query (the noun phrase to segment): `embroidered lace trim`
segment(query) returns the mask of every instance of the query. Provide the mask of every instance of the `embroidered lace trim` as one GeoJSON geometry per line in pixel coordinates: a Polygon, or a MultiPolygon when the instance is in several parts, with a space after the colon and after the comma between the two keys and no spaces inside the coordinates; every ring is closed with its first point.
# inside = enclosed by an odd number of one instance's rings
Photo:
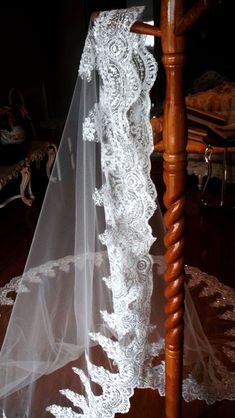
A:
{"type": "MultiPolygon", "coordinates": [[[[48,406],[47,411],[58,417],[113,418],[116,412],[123,413],[128,411],[130,406],[129,399],[136,387],[146,387],[157,388],[160,394],[164,396],[165,386],[165,366],[163,360],[155,368],[152,364],[153,358],[161,355],[164,350],[164,342],[161,338],[157,343],[149,342],[149,336],[153,329],[150,322],[153,259],[148,253],[154,240],[148,221],[155,211],[156,192],[150,177],[150,154],[152,150],[152,133],[149,121],[150,102],[149,91],[155,79],[157,70],[156,62],[145,48],[143,38],[129,32],[131,26],[141,13],[142,7],[101,13],[88,35],[79,71],[80,76],[90,82],[93,69],[97,69],[102,80],[100,100],[88,114],[83,125],[83,140],[100,142],[102,151],[101,163],[105,181],[100,190],[94,190],[94,200],[97,205],[104,206],[106,225],[106,229],[99,240],[106,245],[110,268],[110,276],[103,279],[113,296],[113,312],[101,311],[102,316],[107,327],[115,332],[116,340],[111,339],[99,332],[90,332],[90,339],[98,343],[111,361],[116,365],[117,373],[112,373],[103,367],[92,364],[87,354],[87,373],[77,368],[72,369],[85,388],[85,396],[66,388],[60,391],[75,407],[79,407],[82,412],[78,414],[71,408],[55,405],[48,406]],[[98,396],[93,395],[91,381],[102,387],[102,394],[98,396]]],[[[232,389],[234,385],[234,375],[230,374],[221,361],[213,357],[213,363],[208,358],[208,376],[202,376],[196,366],[184,379],[183,392],[185,400],[204,399],[210,403],[225,397],[225,387],[228,387],[228,399],[232,399],[232,389]],[[219,383],[217,389],[210,389],[211,380],[219,383]]],[[[27,280],[39,283],[42,272],[55,278],[57,268],[68,270],[70,262],[81,266],[83,256],[62,258],[26,272],[27,280]]],[[[13,300],[10,294],[14,288],[17,292],[28,291],[27,287],[21,287],[19,277],[1,290],[1,304],[13,305],[13,300]]],[[[233,344],[224,346],[224,354],[233,361],[233,344]]],[[[228,310],[219,317],[227,320],[232,310],[228,310]]],[[[103,255],[99,253],[95,262],[101,263],[103,255]]],[[[194,277],[196,273],[187,267],[189,273],[194,277]]],[[[223,299],[222,286],[219,293],[219,299],[223,299]]],[[[195,287],[190,278],[188,286],[195,287]]],[[[84,257],[97,257],[87,253],[84,257]]]]}
{"type": "MultiPolygon", "coordinates": [[[[222,345],[222,350],[229,361],[234,363],[235,359],[235,328],[232,324],[234,323],[235,299],[233,289],[219,282],[218,279],[205,273],[194,267],[186,266],[186,273],[188,277],[187,285],[189,289],[200,289],[199,298],[205,299],[209,298],[210,302],[211,308],[225,308],[224,312],[226,315],[217,313],[218,320],[226,321],[228,330],[223,335],[231,338],[224,338],[224,345],[222,345]]],[[[232,393],[235,382],[234,375],[217,359],[216,364],[210,361],[207,363],[210,378],[216,378],[210,375],[216,370],[218,377],[218,382],[216,394],[214,387],[212,392],[211,381],[205,375],[199,384],[196,378],[199,372],[195,369],[183,380],[183,396],[186,401],[197,399],[205,400],[209,404],[224,398],[225,390],[227,386],[227,392],[232,393]]],[[[57,269],[68,271],[71,263],[81,269],[85,258],[82,256],[69,256],[62,259],[49,262],[41,266],[29,270],[25,275],[28,282],[32,282],[40,283],[42,274],[49,275],[52,279],[56,277],[57,269]]],[[[165,393],[165,364],[163,360],[157,367],[146,367],[145,383],[139,382],[139,387],[151,387],[158,390],[162,397],[165,393]]],[[[21,276],[13,278],[7,285],[0,289],[0,305],[5,306],[14,304],[12,293],[24,292],[28,291],[26,286],[20,286],[21,276]]],[[[164,349],[164,341],[160,340],[159,342],[148,347],[150,357],[161,355],[164,349]]],[[[93,258],[95,266],[101,266],[107,257],[106,252],[94,254],[88,254],[84,257],[93,258]]],[[[118,355],[122,360],[123,354],[117,345],[114,350],[107,346],[107,340],[104,336],[102,343],[107,349],[111,359],[118,355]]],[[[57,406],[53,406],[54,413],[56,411],[57,416],[65,417],[69,416],[73,417],[73,411],[57,406]]],[[[74,406],[78,406],[78,400],[82,397],[68,389],[61,392],[74,402],[74,406]]],[[[107,320],[111,329],[115,328],[118,319],[110,314],[107,320]]],[[[154,262],[160,266],[164,264],[162,257],[154,257],[154,262]]],[[[74,369],[74,373],[80,375],[79,369],[74,369]]],[[[234,399],[234,396],[229,395],[227,399],[234,399]]],[[[96,334],[91,334],[92,339],[96,338],[96,334]]],[[[86,378],[82,375],[83,381],[86,378]]],[[[216,313],[213,318],[216,319],[216,313]]],[[[105,312],[103,314],[105,318],[105,312]]]]}
{"type": "MultiPolygon", "coordinates": [[[[148,221],[155,211],[156,192],[150,177],[150,155],[152,151],[152,134],[149,119],[150,106],[149,91],[156,77],[157,66],[155,61],[145,48],[143,38],[130,33],[130,28],[142,11],[141,7],[101,13],[97,19],[89,35],[81,61],[79,72],[80,76],[90,81],[92,69],[96,69],[101,77],[100,100],[90,111],[83,124],[83,140],[101,142],[101,164],[105,182],[100,190],[94,190],[94,202],[104,207],[106,223],[106,230],[99,237],[102,244],[106,245],[110,268],[110,276],[103,279],[107,286],[112,291],[113,305],[113,312],[101,311],[104,322],[115,334],[116,342],[98,332],[90,333],[90,338],[99,344],[117,369],[117,373],[112,373],[104,368],[93,365],[87,356],[87,376],[82,370],[74,369],[74,373],[78,374],[85,388],[86,396],[79,395],[66,388],[62,393],[84,412],[81,416],[112,418],[116,412],[124,413],[129,410],[129,398],[142,379],[143,366],[151,362],[152,357],[158,353],[159,345],[148,344],[148,337],[151,330],[149,326],[152,289],[152,259],[148,252],[154,240],[148,221]],[[91,381],[102,387],[102,394],[96,397],[91,388],[91,381]]],[[[71,411],[55,404],[46,409],[56,416],[64,416],[71,411]]]]}

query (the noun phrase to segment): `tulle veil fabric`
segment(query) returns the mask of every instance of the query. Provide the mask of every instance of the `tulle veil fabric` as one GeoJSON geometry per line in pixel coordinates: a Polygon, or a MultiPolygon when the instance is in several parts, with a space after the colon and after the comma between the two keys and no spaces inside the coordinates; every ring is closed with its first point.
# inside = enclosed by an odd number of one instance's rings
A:
{"type": "MultiPolygon", "coordinates": [[[[156,77],[157,65],[151,54],[145,49],[143,37],[129,32],[132,24],[141,17],[142,6],[128,9],[102,12],[94,23],[90,24],[71,105],[64,131],[25,269],[21,281],[0,354],[0,411],[3,417],[88,417],[112,418],[118,412],[126,413],[130,407],[129,399],[137,387],[152,387],[164,395],[164,281],[163,241],[164,229],[155,189],[150,177],[150,155],[152,151],[152,133],[149,120],[150,104],[149,92],[156,77]],[[151,217],[158,235],[154,238],[149,222],[151,217]]],[[[204,332],[188,290],[186,291],[185,338],[185,367],[184,396],[186,400],[204,399],[209,403],[221,398],[233,399],[234,375],[221,362],[204,332]]]]}

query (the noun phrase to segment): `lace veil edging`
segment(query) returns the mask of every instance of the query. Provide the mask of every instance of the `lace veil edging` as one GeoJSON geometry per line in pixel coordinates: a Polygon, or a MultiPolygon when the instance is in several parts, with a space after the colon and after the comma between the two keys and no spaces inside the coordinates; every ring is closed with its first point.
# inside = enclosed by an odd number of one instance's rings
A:
{"type": "MultiPolygon", "coordinates": [[[[152,132],[149,120],[150,104],[149,93],[157,74],[157,63],[144,46],[144,37],[129,32],[129,28],[141,15],[142,7],[101,13],[89,30],[79,70],[79,76],[65,128],[23,277],[18,286],[18,293],[0,355],[0,370],[2,379],[0,389],[0,406],[7,417],[41,417],[49,413],[57,417],[88,417],[113,418],[116,412],[126,413],[130,407],[129,400],[136,387],[157,389],[164,396],[164,282],[162,277],[164,270],[162,237],[164,232],[160,211],[156,203],[156,192],[150,176],[150,155],[153,149],[152,132]],[[154,215],[159,221],[157,241],[154,245],[154,261],[149,252],[155,240],[148,220],[154,215]]],[[[215,355],[215,351],[206,337],[188,291],[186,301],[186,320],[184,396],[186,400],[203,399],[210,403],[222,397],[233,399],[234,376],[215,355]]]]}

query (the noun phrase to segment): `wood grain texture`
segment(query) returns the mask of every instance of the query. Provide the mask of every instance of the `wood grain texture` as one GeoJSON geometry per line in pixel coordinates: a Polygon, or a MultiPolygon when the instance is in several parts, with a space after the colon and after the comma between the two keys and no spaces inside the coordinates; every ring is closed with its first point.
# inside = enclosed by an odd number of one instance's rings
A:
{"type": "Polygon", "coordinates": [[[162,59],[166,74],[166,91],[163,116],[164,170],[163,176],[166,187],[164,198],[164,203],[167,209],[164,219],[167,230],[165,237],[166,254],[165,255],[166,267],[165,280],[167,285],[165,295],[167,300],[165,310],[167,316],[166,323],[165,351],[166,373],[166,385],[165,418],[181,418],[182,388],[183,331],[184,299],[184,259],[183,255],[185,222],[184,218],[186,175],[186,151],[187,135],[185,102],[183,92],[183,70],[185,59],[185,37],[175,35],[175,23],[180,20],[183,15],[183,0],[162,0],[161,9],[161,35],[163,55],[162,59]]]}
{"type": "Polygon", "coordinates": [[[161,32],[159,27],[150,25],[142,22],[136,22],[132,25],[131,29],[131,33],[132,32],[140,34],[150,35],[158,37],[161,37],[161,32]]]}

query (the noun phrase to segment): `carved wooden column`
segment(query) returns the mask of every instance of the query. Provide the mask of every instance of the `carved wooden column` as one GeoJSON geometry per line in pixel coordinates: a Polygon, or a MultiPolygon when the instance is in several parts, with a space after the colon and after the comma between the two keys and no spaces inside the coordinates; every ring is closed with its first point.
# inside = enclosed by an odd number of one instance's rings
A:
{"type": "Polygon", "coordinates": [[[167,209],[164,219],[167,230],[165,237],[166,252],[165,259],[167,267],[165,275],[166,287],[165,293],[167,300],[165,311],[167,316],[166,323],[165,353],[166,367],[166,395],[165,418],[181,418],[183,344],[184,285],[184,259],[183,255],[184,239],[184,227],[185,223],[184,216],[186,177],[186,149],[187,137],[186,114],[183,87],[183,70],[185,59],[185,34],[199,18],[222,0],[198,0],[185,14],[183,8],[184,0],[161,0],[161,21],[160,30],[163,54],[162,58],[166,74],[166,91],[163,120],[164,164],[164,181],[166,185],[166,191],[164,197],[164,203],[167,209]]]}
{"type": "Polygon", "coordinates": [[[183,255],[184,245],[184,231],[185,221],[184,217],[186,176],[186,151],[187,137],[186,114],[183,86],[183,73],[185,58],[185,33],[197,20],[220,0],[198,0],[185,14],[183,8],[184,0],[161,0],[161,19],[160,28],[147,25],[141,22],[134,23],[131,31],[161,37],[163,55],[162,59],[166,74],[166,92],[164,105],[163,124],[164,162],[164,180],[166,187],[164,202],[167,210],[164,219],[167,230],[164,241],[166,246],[165,260],[167,267],[165,275],[166,287],[165,293],[167,301],[165,311],[167,316],[166,323],[165,352],[166,374],[166,387],[165,418],[181,418],[183,346],[184,285],[184,259],[183,255]]]}
{"type": "Polygon", "coordinates": [[[186,145],[187,137],[185,104],[184,100],[182,80],[185,57],[185,44],[184,36],[175,36],[175,24],[181,17],[183,13],[183,0],[162,0],[161,11],[161,32],[163,56],[162,58],[166,74],[166,91],[163,120],[164,164],[164,180],[166,187],[164,202],[167,210],[164,218],[167,230],[165,237],[166,252],[165,259],[167,266],[165,278],[167,284],[165,293],[167,300],[165,311],[167,316],[166,323],[165,353],[166,369],[166,418],[179,418],[181,413],[182,368],[183,350],[183,325],[184,303],[184,259],[183,255],[184,239],[184,218],[186,171],[186,145]]]}

